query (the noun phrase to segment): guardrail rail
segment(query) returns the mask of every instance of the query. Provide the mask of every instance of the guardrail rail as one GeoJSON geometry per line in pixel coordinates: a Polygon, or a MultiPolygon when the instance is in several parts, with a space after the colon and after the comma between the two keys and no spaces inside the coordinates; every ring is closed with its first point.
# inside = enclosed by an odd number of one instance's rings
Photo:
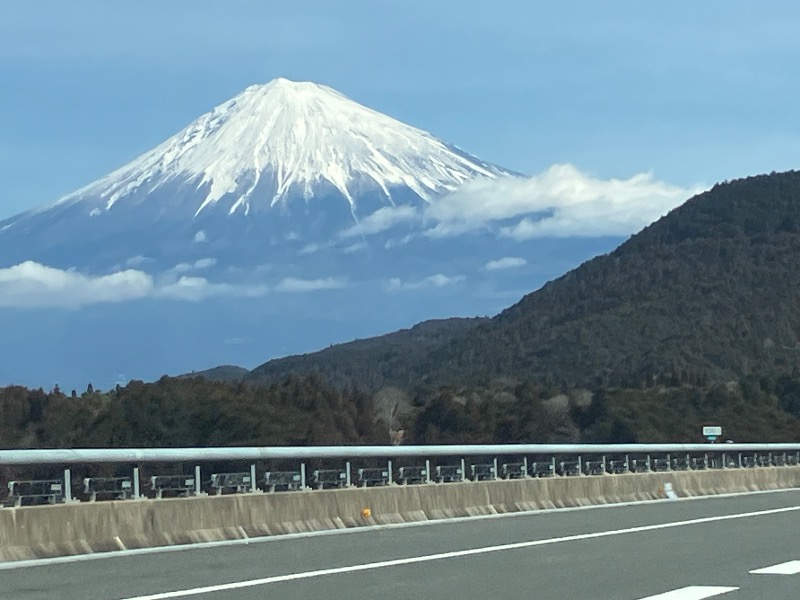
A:
{"type": "Polygon", "coordinates": [[[32,504],[54,504],[75,501],[71,480],[72,466],[116,464],[120,473],[127,464],[131,475],[120,477],[87,477],[83,479],[82,497],[91,501],[103,499],[126,500],[150,497],[201,495],[206,489],[211,493],[295,492],[303,490],[396,485],[465,484],[469,482],[547,477],[619,476],[639,473],[723,469],[787,468],[800,465],[800,443],[768,444],[561,444],[378,446],[123,449],[66,449],[0,450],[0,466],[30,465],[63,468],[63,477],[38,480],[15,480],[7,482],[8,494],[5,506],[16,507],[32,504]],[[250,462],[250,472],[214,471],[201,487],[201,464],[227,462],[250,462]],[[140,469],[165,463],[194,463],[194,472],[165,475],[151,473],[149,478],[141,477],[140,469]],[[273,470],[263,465],[274,462],[295,463],[297,470],[273,470]],[[308,460],[325,466],[306,472],[308,460]],[[263,472],[262,479],[256,479],[259,469],[263,472]]]}

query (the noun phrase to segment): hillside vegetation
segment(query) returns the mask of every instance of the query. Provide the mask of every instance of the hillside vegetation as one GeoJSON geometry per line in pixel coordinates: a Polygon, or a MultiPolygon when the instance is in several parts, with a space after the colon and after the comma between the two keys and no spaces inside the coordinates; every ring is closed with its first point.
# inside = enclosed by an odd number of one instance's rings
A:
{"type": "Polygon", "coordinates": [[[89,389],[81,395],[16,387],[0,388],[0,448],[248,446],[416,443],[702,442],[702,425],[722,425],[725,437],[743,442],[796,441],[800,436],[800,377],[748,378],[736,383],[639,389],[610,388],[593,390],[553,388],[530,382],[519,384],[497,380],[489,386],[432,386],[411,397],[396,388],[386,388],[372,395],[354,389],[338,390],[314,377],[291,377],[278,384],[260,386],[209,381],[203,378],[164,378],[154,383],[131,382],[126,386],[103,392],[89,389]]]}
{"type": "Polygon", "coordinates": [[[454,328],[441,331],[434,344],[408,337],[400,348],[392,342],[392,335],[335,347],[314,354],[271,361],[248,374],[246,381],[269,382],[293,372],[316,373],[336,385],[356,384],[372,391],[388,383],[412,392],[425,382],[439,384],[486,383],[497,377],[568,387],[631,387],[690,384],[699,386],[755,375],[792,374],[800,367],[800,301],[800,173],[792,171],[723,183],[689,201],[633,237],[610,254],[597,257],[529,295],[495,317],[465,329],[454,328]]]}
{"type": "Polygon", "coordinates": [[[413,358],[435,351],[457,336],[472,330],[489,319],[483,318],[453,318],[451,319],[425,321],[411,328],[376,337],[335,345],[320,352],[294,356],[268,362],[252,370],[243,380],[252,383],[266,383],[280,380],[291,375],[318,374],[330,383],[337,386],[356,385],[364,389],[375,391],[383,386],[415,380],[417,376],[413,358]]]}

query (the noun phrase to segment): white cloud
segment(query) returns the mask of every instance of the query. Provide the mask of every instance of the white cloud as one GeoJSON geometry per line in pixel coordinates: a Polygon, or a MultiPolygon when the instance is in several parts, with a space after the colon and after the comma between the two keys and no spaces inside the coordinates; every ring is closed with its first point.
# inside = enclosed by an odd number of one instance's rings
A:
{"type": "Polygon", "coordinates": [[[519,240],[541,237],[561,237],[624,236],[634,233],[681,204],[691,196],[702,191],[702,187],[683,188],[655,180],[650,173],[637,174],[628,179],[601,179],[585,174],[572,165],[553,165],[542,174],[529,178],[506,177],[494,180],[473,180],[425,208],[424,221],[434,225],[425,233],[432,237],[442,237],[490,226],[498,221],[506,221],[499,231],[501,235],[519,240]]]}
{"type": "Polygon", "coordinates": [[[528,263],[525,259],[518,257],[503,257],[503,258],[487,262],[484,268],[488,271],[492,271],[516,268],[521,267],[528,263]]]}
{"type": "Polygon", "coordinates": [[[339,237],[344,238],[359,236],[373,235],[389,229],[395,225],[400,223],[413,221],[419,219],[419,215],[415,207],[408,205],[394,207],[392,206],[381,208],[364,218],[354,225],[339,233],[339,237]]]}
{"type": "Polygon", "coordinates": [[[317,244],[312,243],[305,246],[298,251],[298,255],[304,256],[305,255],[310,255],[317,252],[322,248],[317,244]]]}
{"type": "Polygon", "coordinates": [[[214,296],[237,296],[254,297],[266,294],[268,290],[266,286],[254,285],[235,285],[224,283],[213,283],[202,277],[194,277],[184,276],[174,282],[160,286],[154,292],[154,296],[165,298],[189,301],[197,301],[214,296]]]}
{"type": "Polygon", "coordinates": [[[224,283],[213,283],[202,277],[183,276],[177,280],[158,282],[150,275],[141,271],[130,269],[105,275],[93,276],[70,270],[61,270],[30,261],[8,268],[0,269],[0,307],[45,308],[77,308],[95,304],[121,302],[144,298],[165,298],[194,301],[214,296],[259,296],[268,292],[267,287],[262,285],[235,285],[224,283]]]}
{"type": "Polygon", "coordinates": [[[440,288],[456,284],[465,281],[464,275],[448,276],[441,274],[435,274],[419,280],[408,281],[404,281],[399,278],[393,278],[388,281],[387,289],[391,291],[400,290],[414,290],[426,288],[440,288]]]}
{"type": "Polygon", "coordinates": [[[149,263],[154,262],[154,259],[142,255],[139,255],[128,258],[125,262],[126,267],[136,267],[145,264],[149,263]]]}
{"type": "Polygon", "coordinates": [[[189,263],[179,263],[172,268],[172,271],[179,273],[185,273],[190,271],[193,269],[193,265],[189,263]]]}
{"type": "Polygon", "coordinates": [[[341,279],[331,277],[316,279],[302,279],[289,277],[281,280],[275,288],[275,291],[282,292],[303,293],[323,290],[340,289],[346,287],[346,282],[341,279]]]}
{"type": "Polygon", "coordinates": [[[143,272],[130,269],[101,276],[90,276],[73,271],[56,269],[30,261],[8,268],[0,269],[0,306],[13,307],[66,307],[75,308],[91,304],[117,302],[145,297],[153,293],[155,285],[151,276],[143,272]]]}
{"type": "Polygon", "coordinates": [[[367,248],[366,244],[362,242],[358,242],[360,243],[353,244],[342,249],[343,254],[350,254],[364,250],[367,248]]]}
{"type": "Polygon", "coordinates": [[[202,243],[208,241],[208,238],[206,233],[202,230],[201,230],[196,233],[194,240],[197,243],[202,243]]]}
{"type": "Polygon", "coordinates": [[[199,270],[202,269],[207,269],[212,267],[216,265],[217,261],[215,258],[204,258],[196,260],[194,264],[194,268],[199,270]]]}
{"type": "Polygon", "coordinates": [[[210,268],[217,264],[217,260],[214,258],[203,258],[191,263],[179,263],[170,270],[177,273],[187,273],[194,270],[202,270],[210,268]]]}
{"type": "Polygon", "coordinates": [[[416,236],[413,234],[408,234],[398,240],[390,239],[384,244],[384,249],[391,249],[396,247],[400,247],[406,245],[413,240],[416,236]]]}

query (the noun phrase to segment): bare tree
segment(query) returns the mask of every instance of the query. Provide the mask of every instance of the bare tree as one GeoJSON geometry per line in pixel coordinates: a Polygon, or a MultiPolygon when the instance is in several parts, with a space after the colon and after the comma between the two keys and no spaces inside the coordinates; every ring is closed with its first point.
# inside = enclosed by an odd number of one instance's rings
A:
{"type": "Polygon", "coordinates": [[[413,411],[411,400],[406,393],[397,387],[387,386],[378,391],[373,398],[376,420],[383,421],[387,427],[390,438],[393,444],[399,444],[402,439],[404,432],[401,428],[405,417],[413,411]]]}

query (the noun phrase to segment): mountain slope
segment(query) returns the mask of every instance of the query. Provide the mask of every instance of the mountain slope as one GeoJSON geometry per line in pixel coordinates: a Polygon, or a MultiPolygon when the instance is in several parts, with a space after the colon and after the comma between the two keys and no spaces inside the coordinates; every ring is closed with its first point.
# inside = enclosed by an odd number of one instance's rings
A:
{"type": "Polygon", "coordinates": [[[179,378],[186,378],[201,377],[209,381],[216,382],[240,382],[248,375],[249,371],[241,367],[230,365],[224,365],[201,371],[196,371],[179,376],[179,378]]]}
{"type": "Polygon", "coordinates": [[[694,198],[632,238],[609,255],[595,259],[537,291],[495,318],[490,326],[452,344],[438,358],[444,364],[458,365],[456,372],[474,366],[492,373],[527,373],[569,383],[587,384],[598,380],[621,384],[650,384],[670,378],[720,380],[762,371],[789,371],[798,365],[800,258],[800,173],[754,177],[721,185],[694,198]],[[491,351],[491,361],[471,358],[470,349],[478,345],[491,351]]]}
{"type": "MultiPolygon", "coordinates": [[[[291,355],[408,326],[427,319],[492,314],[527,290],[620,243],[616,232],[571,239],[508,235],[507,231],[557,214],[561,183],[604,186],[569,168],[557,168],[537,184],[556,191],[542,199],[554,208],[531,207],[497,189],[527,182],[492,181],[514,175],[419,130],[359,105],[326,86],[280,80],[246,89],[129,164],[51,205],[0,221],[0,324],[7,350],[0,354],[0,382],[69,387],[106,386],[132,379],[156,379],[165,373],[184,373],[221,364],[256,365],[265,358],[291,355]],[[473,184],[464,195],[448,193],[465,182],[473,184]],[[57,336],[65,344],[41,344],[57,336]]],[[[631,183],[641,193],[663,194],[663,185],[631,183]]]]}
{"type": "MultiPolygon", "coordinates": [[[[411,387],[423,379],[444,383],[475,381],[502,376],[568,385],[650,385],[658,383],[722,381],[739,376],[763,372],[791,372],[800,366],[800,172],[792,172],[747,178],[723,184],[693,198],[635,236],[609,254],[595,258],[531,294],[497,316],[466,332],[454,332],[450,340],[435,347],[408,347],[401,361],[371,360],[337,351],[337,368],[357,373],[364,382],[375,376],[411,387]]],[[[333,350],[305,357],[303,371],[316,370],[327,375],[333,350]]],[[[282,361],[272,361],[254,371],[260,373],[281,372],[282,361]]],[[[378,345],[372,355],[380,357],[385,348],[378,345]]]]}
{"type": "MultiPolygon", "coordinates": [[[[264,262],[278,244],[290,239],[320,245],[335,239],[336,233],[355,225],[380,209],[423,205],[475,178],[494,178],[511,173],[468,154],[422,131],[359,104],[326,86],[280,79],[252,87],[217,107],[139,158],[47,207],[33,210],[0,222],[0,268],[31,259],[54,266],[110,268],[141,256],[166,266],[209,255],[223,263],[230,253],[230,263],[264,262]]],[[[401,212],[391,215],[400,222],[409,214],[401,212]]]]}
{"type": "Polygon", "coordinates": [[[295,374],[320,374],[332,384],[341,387],[351,384],[367,389],[374,390],[394,383],[407,382],[414,374],[408,371],[409,357],[439,348],[455,336],[471,330],[489,320],[485,318],[453,319],[427,321],[410,328],[382,336],[338,344],[320,352],[284,358],[268,362],[254,369],[245,377],[245,381],[254,383],[278,381],[295,374]]]}
{"type": "Polygon", "coordinates": [[[370,188],[379,189],[390,200],[392,188],[406,187],[425,200],[443,191],[451,191],[473,176],[494,177],[506,171],[487,164],[436,139],[430,134],[358,104],[329,87],[312,83],[276,79],[267,84],[251,86],[238,96],[218,106],[151,151],[104,178],[62,199],[61,204],[89,200],[99,212],[111,210],[116,203],[133,200],[135,194],[149,193],[173,180],[183,180],[197,189],[204,188],[204,195],[198,205],[193,205],[195,215],[225,199],[226,213],[248,212],[252,209],[284,203],[294,196],[308,200],[335,189],[355,207],[357,195],[370,188]]]}

